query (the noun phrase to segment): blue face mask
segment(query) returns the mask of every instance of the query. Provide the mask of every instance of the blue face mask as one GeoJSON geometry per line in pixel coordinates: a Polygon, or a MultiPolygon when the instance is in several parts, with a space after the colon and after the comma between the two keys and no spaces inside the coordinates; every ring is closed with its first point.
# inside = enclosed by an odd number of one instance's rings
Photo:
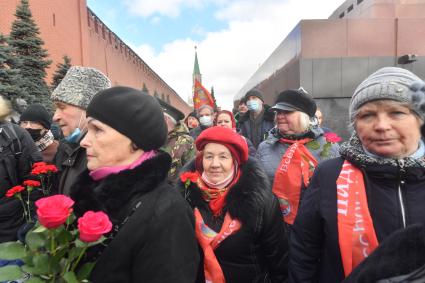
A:
{"type": "Polygon", "coordinates": [[[76,128],[69,136],[65,137],[65,140],[72,143],[77,143],[78,141],[79,136],[80,138],[81,132],[80,128],[76,128]]]}
{"type": "Polygon", "coordinates": [[[77,143],[79,138],[81,134],[80,123],[81,125],[82,118],[84,114],[85,113],[81,113],[80,119],[78,125],[74,130],[69,136],[65,137],[65,140],[72,143],[77,143]]]}
{"type": "Polygon", "coordinates": [[[255,100],[249,100],[246,105],[247,105],[248,110],[252,111],[257,112],[261,110],[261,107],[259,102],[255,100]]]}

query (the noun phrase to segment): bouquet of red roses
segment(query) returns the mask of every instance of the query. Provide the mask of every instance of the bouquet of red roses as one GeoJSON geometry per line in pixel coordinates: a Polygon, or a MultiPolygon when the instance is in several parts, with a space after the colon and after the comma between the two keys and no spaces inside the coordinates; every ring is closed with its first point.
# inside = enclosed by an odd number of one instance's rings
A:
{"type": "Polygon", "coordinates": [[[72,207],[75,201],[64,195],[55,195],[43,198],[36,201],[38,221],[33,229],[26,234],[25,243],[17,242],[8,242],[0,244],[0,258],[11,260],[22,260],[22,266],[15,265],[0,267],[0,282],[27,277],[31,278],[27,282],[66,282],[70,283],[87,282],[91,271],[94,266],[94,262],[80,263],[88,248],[101,243],[106,239],[103,235],[111,231],[112,225],[106,213],[89,211],[77,220],[77,225],[73,225],[75,218],[72,207]]]}

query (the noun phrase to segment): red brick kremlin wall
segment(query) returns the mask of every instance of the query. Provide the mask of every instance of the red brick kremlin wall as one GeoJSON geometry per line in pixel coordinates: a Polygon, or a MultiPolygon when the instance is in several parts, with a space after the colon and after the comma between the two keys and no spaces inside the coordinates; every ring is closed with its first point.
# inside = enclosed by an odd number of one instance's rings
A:
{"type": "MultiPolygon", "coordinates": [[[[44,47],[48,50],[50,58],[53,62],[48,70],[47,80],[50,84],[52,75],[56,69],[56,64],[63,61],[63,55],[69,55],[72,65],[90,66],[99,69],[109,77],[114,85],[125,85],[141,89],[144,82],[152,96],[156,90],[158,96],[187,114],[192,110],[183,99],[181,99],[173,89],[133,51],[106,26],[87,6],[86,0],[29,0],[30,7],[35,21],[40,29],[41,36],[45,43],[44,47]]],[[[14,13],[21,0],[0,0],[0,32],[7,35],[15,18],[14,13]]]]}

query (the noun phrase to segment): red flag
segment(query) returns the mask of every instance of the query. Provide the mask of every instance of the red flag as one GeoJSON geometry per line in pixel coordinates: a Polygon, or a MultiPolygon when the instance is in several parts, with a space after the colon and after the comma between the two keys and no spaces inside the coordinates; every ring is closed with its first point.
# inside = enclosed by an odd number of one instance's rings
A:
{"type": "Polygon", "coordinates": [[[208,105],[212,107],[213,108],[215,108],[214,102],[211,95],[207,89],[205,89],[199,81],[195,79],[194,90],[193,98],[194,108],[197,109],[204,105],[208,105]]]}

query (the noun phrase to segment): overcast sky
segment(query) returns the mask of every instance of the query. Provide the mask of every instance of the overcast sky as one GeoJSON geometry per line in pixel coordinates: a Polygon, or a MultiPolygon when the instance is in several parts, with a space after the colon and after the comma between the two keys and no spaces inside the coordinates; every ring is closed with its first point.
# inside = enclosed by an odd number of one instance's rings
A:
{"type": "Polygon", "coordinates": [[[233,97],[301,19],[321,19],[328,18],[332,12],[344,2],[343,0],[212,0],[88,0],[88,6],[123,40],[146,62],[186,101],[192,92],[192,77],[194,58],[194,46],[197,46],[200,69],[203,77],[202,83],[208,90],[213,86],[218,104],[224,109],[231,110],[233,97]]]}

